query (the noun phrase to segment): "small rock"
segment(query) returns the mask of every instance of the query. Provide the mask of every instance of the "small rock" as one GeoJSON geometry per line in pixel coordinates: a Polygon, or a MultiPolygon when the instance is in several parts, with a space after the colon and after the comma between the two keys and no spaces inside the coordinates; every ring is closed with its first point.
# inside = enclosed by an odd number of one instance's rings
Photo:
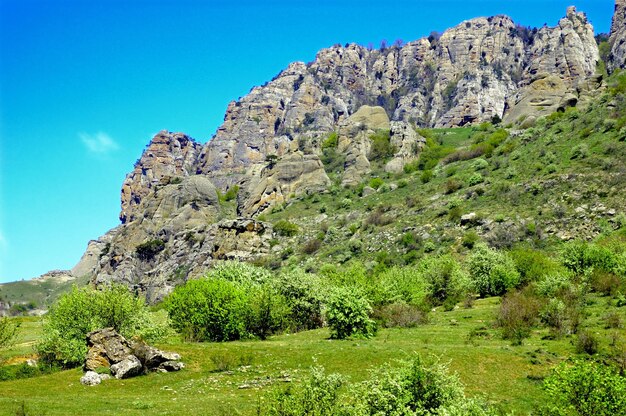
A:
{"type": "Polygon", "coordinates": [[[609,209],[606,213],[607,215],[612,216],[616,215],[616,210],[614,209],[609,209]]]}
{"type": "Polygon", "coordinates": [[[101,380],[100,375],[93,371],[87,371],[80,379],[80,383],[87,386],[92,386],[97,385],[101,383],[101,380]]]}
{"type": "Polygon", "coordinates": [[[239,389],[248,389],[252,387],[248,384],[241,384],[243,385],[239,385],[238,388],[239,389]]]}
{"type": "Polygon", "coordinates": [[[167,361],[160,364],[157,369],[159,371],[163,370],[167,372],[179,371],[185,367],[183,362],[177,361],[167,361]]]}
{"type": "Polygon", "coordinates": [[[461,226],[469,225],[475,223],[477,218],[477,214],[473,212],[472,213],[466,214],[462,216],[461,217],[460,222],[461,226]]]}
{"type": "Polygon", "coordinates": [[[111,366],[111,373],[118,379],[122,379],[132,377],[137,375],[141,373],[143,367],[139,359],[133,355],[129,355],[128,357],[118,363],[111,366]]]}
{"type": "Polygon", "coordinates": [[[362,195],[364,197],[366,197],[372,195],[376,193],[376,191],[375,189],[368,186],[366,186],[363,188],[362,195]]]}

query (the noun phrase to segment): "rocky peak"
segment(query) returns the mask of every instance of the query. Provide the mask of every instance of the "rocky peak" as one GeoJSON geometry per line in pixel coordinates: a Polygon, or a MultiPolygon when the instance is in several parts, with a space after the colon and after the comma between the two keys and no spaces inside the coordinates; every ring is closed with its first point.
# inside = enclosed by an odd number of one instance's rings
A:
{"type": "Polygon", "coordinates": [[[121,190],[121,208],[120,219],[123,224],[134,220],[137,215],[136,209],[140,204],[143,198],[148,195],[155,185],[179,181],[184,177],[194,174],[197,159],[201,146],[188,136],[182,133],[172,133],[164,130],[154,136],[140,158],[135,164],[133,171],[127,175],[121,190]]]}
{"type": "Polygon", "coordinates": [[[611,48],[611,53],[609,59],[608,66],[609,72],[626,67],[626,0],[616,0],[615,5],[615,10],[612,22],[611,31],[609,39],[609,43],[611,48]]]}

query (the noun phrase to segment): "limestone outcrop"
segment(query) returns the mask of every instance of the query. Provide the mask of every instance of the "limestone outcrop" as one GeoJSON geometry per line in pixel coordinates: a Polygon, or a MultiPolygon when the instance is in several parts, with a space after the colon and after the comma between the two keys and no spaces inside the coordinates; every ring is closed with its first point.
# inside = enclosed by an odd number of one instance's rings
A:
{"type": "Polygon", "coordinates": [[[188,136],[181,133],[172,133],[165,131],[160,131],[151,141],[136,164],[132,172],[128,174],[122,186],[121,195],[121,208],[120,219],[123,224],[134,220],[138,213],[136,209],[144,198],[149,194],[151,189],[158,185],[164,185],[175,182],[194,173],[197,156],[200,150],[201,146],[188,136]]]}
{"type": "MultiPolygon", "coordinates": [[[[294,62],[265,85],[253,88],[249,94],[229,104],[222,125],[204,146],[182,133],[160,132],[153,138],[122,185],[120,225],[89,245],[88,250],[70,275],[90,275],[95,286],[112,281],[122,283],[145,295],[150,303],[162,299],[176,285],[202,272],[219,259],[253,260],[268,253],[272,233],[271,226],[254,220],[255,216],[300,194],[322,192],[331,186],[324,146],[326,138],[336,135],[336,174],[343,186],[359,185],[372,168],[372,135],[388,135],[390,153],[384,159],[386,172],[400,172],[406,164],[416,159],[426,142],[414,128],[460,126],[504,117],[506,121],[530,120],[582,101],[602,84],[594,74],[599,57],[592,27],[584,14],[571,7],[555,27],[532,29],[519,26],[506,16],[482,17],[466,21],[443,33],[407,43],[373,49],[357,45],[335,46],[319,51],[312,63],[294,62]],[[237,189],[236,208],[219,196],[237,189]]],[[[618,0],[612,33],[613,57],[619,65],[624,25],[624,0],[618,0]]]]}
{"type": "Polygon", "coordinates": [[[105,328],[88,333],[86,341],[89,348],[83,367],[85,373],[80,383],[91,386],[100,384],[104,376],[109,376],[105,373],[99,375],[95,370],[102,371],[108,369],[111,375],[118,379],[128,378],[154,371],[160,371],[164,372],[181,370],[185,365],[180,361],[181,357],[176,353],[162,351],[141,341],[130,342],[112,328],[105,328]]]}
{"type": "Polygon", "coordinates": [[[609,72],[613,72],[614,70],[626,67],[626,0],[616,0],[615,5],[615,10],[612,22],[611,31],[609,39],[609,43],[611,48],[608,65],[609,72]]]}

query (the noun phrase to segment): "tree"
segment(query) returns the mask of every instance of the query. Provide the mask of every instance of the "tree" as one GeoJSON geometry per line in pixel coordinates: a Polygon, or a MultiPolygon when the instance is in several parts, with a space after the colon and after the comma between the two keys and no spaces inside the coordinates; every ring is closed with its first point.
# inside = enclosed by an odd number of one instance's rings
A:
{"type": "Polygon", "coordinates": [[[11,346],[14,342],[17,336],[17,330],[18,328],[9,317],[2,317],[0,320],[0,348],[5,348],[11,346]]]}

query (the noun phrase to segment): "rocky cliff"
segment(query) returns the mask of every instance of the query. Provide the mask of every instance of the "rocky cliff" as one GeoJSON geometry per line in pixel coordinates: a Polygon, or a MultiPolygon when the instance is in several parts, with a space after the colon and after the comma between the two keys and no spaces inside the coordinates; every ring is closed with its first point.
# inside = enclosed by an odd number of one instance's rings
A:
{"type": "Polygon", "coordinates": [[[614,16],[613,17],[609,42],[611,48],[611,52],[609,57],[608,68],[611,72],[617,69],[624,68],[626,65],[626,0],[616,0],[614,16]]]}
{"type": "MultiPolygon", "coordinates": [[[[405,164],[417,158],[426,141],[416,133],[415,127],[451,127],[503,118],[508,122],[527,120],[579,102],[583,94],[600,86],[602,79],[594,76],[598,55],[593,29],[584,15],[571,6],[557,26],[532,29],[519,26],[506,16],[471,19],[439,35],[375,50],[353,44],[322,49],[311,63],[294,62],[274,78],[228,106],[222,125],[211,140],[203,146],[182,133],[159,132],[152,140],[122,185],[120,225],[92,244],[77,270],[92,275],[95,285],[117,280],[146,293],[151,301],[158,300],[176,284],[210,266],[214,260],[227,258],[251,260],[267,252],[272,234],[271,225],[249,219],[300,194],[323,192],[331,186],[331,177],[345,187],[360,184],[375,160],[372,137],[378,135],[388,141],[390,153],[383,161],[386,172],[401,172],[405,164]],[[331,173],[321,160],[330,146],[341,158],[339,169],[331,173]],[[237,219],[225,206],[224,193],[236,194],[237,219]]],[[[614,20],[614,39],[621,35],[614,20]]]]}

